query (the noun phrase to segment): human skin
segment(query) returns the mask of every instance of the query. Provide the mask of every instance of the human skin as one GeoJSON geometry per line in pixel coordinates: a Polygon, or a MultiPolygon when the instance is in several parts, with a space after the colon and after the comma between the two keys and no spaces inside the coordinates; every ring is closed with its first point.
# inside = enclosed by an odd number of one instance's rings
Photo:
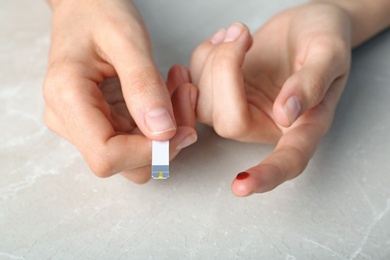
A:
{"type": "Polygon", "coordinates": [[[286,10],[275,16],[257,31],[252,37],[249,31],[243,24],[232,24],[228,30],[221,29],[209,39],[199,45],[194,52],[191,60],[190,71],[193,82],[199,89],[197,112],[197,120],[214,127],[217,133],[223,137],[247,142],[276,143],[275,150],[259,164],[240,173],[232,182],[232,192],[238,196],[243,196],[270,191],[287,180],[293,179],[302,172],[313,155],[321,139],[330,128],[337,104],[347,81],[350,67],[351,49],[390,25],[388,13],[390,9],[390,1],[316,1],[286,10]]]}
{"type": "Polygon", "coordinates": [[[201,45],[208,50],[195,52],[191,68],[194,79],[202,93],[197,104],[197,89],[189,83],[190,77],[183,66],[174,66],[169,73],[167,84],[163,80],[153,60],[149,36],[139,14],[131,2],[127,0],[83,0],[50,0],[53,11],[53,27],[48,69],[43,89],[45,100],[45,121],[49,128],[75,145],[96,176],[106,177],[119,173],[137,183],[143,183],[150,179],[151,140],[170,140],[172,158],[184,147],[196,142],[197,136],[194,127],[194,109],[196,105],[199,120],[214,126],[217,132],[225,137],[251,142],[277,143],[275,152],[259,165],[247,170],[250,174],[244,179],[234,181],[232,187],[234,193],[240,196],[267,191],[302,172],[322,137],[330,126],[335,108],[348,75],[350,49],[388,26],[389,0],[324,1],[294,8],[275,16],[254,35],[254,47],[245,55],[252,41],[248,31],[237,42],[224,44],[218,43],[201,45]],[[211,62],[209,57],[214,57],[213,66],[218,68],[224,48],[234,50],[234,56],[222,62],[226,67],[214,75],[227,74],[232,81],[226,83],[234,86],[242,78],[251,83],[251,90],[263,97],[256,101],[241,94],[229,93],[240,101],[226,110],[219,110],[222,119],[227,110],[234,113],[233,123],[217,121],[220,115],[210,119],[202,115],[210,111],[214,111],[225,104],[206,96],[202,90],[208,88],[207,77],[202,68],[211,62]],[[313,67],[302,67],[309,60],[315,61],[316,54],[321,62],[313,67]],[[322,22],[312,22],[322,18],[336,19],[326,28],[322,22]],[[237,108],[237,104],[251,107],[249,121],[247,112],[237,108]],[[225,123],[230,124],[231,132],[220,132],[225,123]],[[287,104],[287,100],[293,93],[296,98],[287,104]],[[269,87],[257,87],[265,80],[269,87]],[[258,133],[252,130],[260,127],[256,123],[263,125],[258,133]],[[322,37],[314,37],[322,34],[323,29],[329,29],[322,37]],[[256,76],[259,71],[263,72],[264,78],[256,76]],[[299,79],[307,82],[299,87],[299,79]],[[327,64],[332,64],[333,70],[327,69],[327,64]],[[241,68],[243,62],[243,74],[239,73],[241,68]],[[258,119],[263,114],[265,121],[258,119]],[[325,76],[329,81],[321,81],[325,76]],[[313,38],[319,40],[310,43],[313,38]],[[330,50],[323,51],[324,46],[330,50]],[[309,73],[318,69],[317,73],[309,73]]]}
{"type": "Polygon", "coordinates": [[[152,58],[151,46],[148,34],[141,18],[131,1],[123,0],[97,0],[91,1],[59,0],[51,2],[53,12],[52,33],[47,75],[42,89],[46,103],[45,110],[45,121],[49,128],[75,145],[94,173],[100,177],[108,177],[120,172],[127,178],[137,183],[143,183],[150,179],[151,149],[151,140],[170,140],[171,159],[183,148],[195,142],[198,137],[194,128],[195,121],[194,108],[196,104],[197,90],[194,86],[187,84],[190,80],[187,70],[182,66],[174,66],[169,73],[167,84],[163,80],[152,58]]]}

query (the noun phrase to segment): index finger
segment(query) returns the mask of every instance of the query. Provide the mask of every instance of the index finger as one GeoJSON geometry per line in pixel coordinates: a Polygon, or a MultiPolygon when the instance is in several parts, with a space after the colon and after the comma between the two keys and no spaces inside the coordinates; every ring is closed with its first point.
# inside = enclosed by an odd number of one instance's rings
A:
{"type": "Polygon", "coordinates": [[[316,127],[312,125],[301,125],[282,137],[274,151],[263,161],[259,164],[243,172],[238,174],[232,185],[232,191],[238,196],[247,196],[256,193],[261,193],[269,191],[286,181],[294,178],[300,174],[305,168],[310,159],[313,155],[316,148],[322,136],[316,127]]]}
{"type": "Polygon", "coordinates": [[[320,104],[297,120],[293,125],[284,132],[286,132],[280,139],[274,151],[264,160],[259,164],[237,175],[236,179],[232,182],[232,191],[238,196],[247,196],[256,193],[261,193],[269,191],[286,181],[294,178],[303,172],[314,153],[321,139],[327,132],[331,124],[336,106],[342,91],[340,84],[345,84],[345,79],[337,79],[329,90],[324,99],[320,104]]]}

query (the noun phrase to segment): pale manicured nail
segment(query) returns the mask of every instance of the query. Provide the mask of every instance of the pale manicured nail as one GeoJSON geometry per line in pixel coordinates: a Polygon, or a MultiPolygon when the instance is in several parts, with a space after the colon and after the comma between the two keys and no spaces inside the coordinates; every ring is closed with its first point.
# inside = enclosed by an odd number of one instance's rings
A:
{"type": "Polygon", "coordinates": [[[294,123],[298,116],[301,110],[301,105],[297,97],[295,96],[291,96],[286,102],[284,106],[284,109],[288,117],[291,124],[294,123]]]}
{"type": "Polygon", "coordinates": [[[176,129],[175,125],[167,109],[163,108],[158,108],[147,113],[145,117],[145,122],[147,126],[152,133],[153,134],[158,134],[174,130],[176,129]]]}
{"type": "Polygon", "coordinates": [[[190,135],[186,137],[182,140],[180,142],[176,148],[178,150],[182,149],[191,145],[197,141],[197,135],[193,134],[190,135]]]}
{"type": "Polygon", "coordinates": [[[239,24],[232,24],[228,29],[225,37],[224,42],[232,42],[238,39],[243,32],[244,30],[243,26],[239,24]]]}
{"type": "Polygon", "coordinates": [[[226,31],[225,29],[221,29],[219,30],[210,37],[211,44],[212,43],[216,45],[220,43],[225,39],[226,31]]]}

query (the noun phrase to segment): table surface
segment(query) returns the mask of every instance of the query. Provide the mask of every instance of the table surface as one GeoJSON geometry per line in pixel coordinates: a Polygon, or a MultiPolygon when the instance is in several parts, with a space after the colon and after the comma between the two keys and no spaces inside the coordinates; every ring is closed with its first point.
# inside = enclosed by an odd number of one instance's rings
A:
{"type": "MultiPolygon", "coordinates": [[[[272,151],[272,145],[245,144],[220,138],[210,128],[198,125],[199,139],[196,144],[182,152],[171,164],[171,177],[165,181],[155,180],[141,186],[130,183],[118,175],[105,180],[94,176],[73,146],[49,131],[42,120],[43,103],[41,88],[45,74],[50,35],[51,12],[44,1],[0,0],[0,221],[0,259],[390,259],[390,143],[388,135],[390,127],[390,31],[384,32],[354,51],[351,76],[339,106],[332,129],[322,142],[312,160],[302,175],[271,192],[242,199],[231,194],[230,185],[237,172],[256,164],[272,151]]],[[[140,0],[136,3],[145,19],[153,41],[155,60],[164,76],[172,63],[187,64],[193,48],[214,31],[235,21],[242,21],[254,30],[279,11],[303,1],[246,1],[244,6],[233,0],[203,1],[189,4],[185,1],[153,1],[153,6],[140,0]]]]}

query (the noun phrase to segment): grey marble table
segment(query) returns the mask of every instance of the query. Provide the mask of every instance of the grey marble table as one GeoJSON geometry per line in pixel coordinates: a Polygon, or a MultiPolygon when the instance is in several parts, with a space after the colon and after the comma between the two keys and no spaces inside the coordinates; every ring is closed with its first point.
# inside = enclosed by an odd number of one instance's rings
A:
{"type": "MultiPolygon", "coordinates": [[[[135,185],[118,176],[107,179],[99,179],[92,174],[74,147],[46,129],[42,119],[43,103],[41,88],[45,73],[50,32],[50,11],[44,1],[0,0],[0,259],[390,259],[390,116],[390,31],[384,32],[354,51],[351,76],[339,106],[333,127],[321,144],[305,172],[299,177],[284,184],[272,192],[244,199],[235,197],[230,190],[230,184],[236,173],[259,162],[274,148],[266,145],[244,144],[219,138],[210,128],[199,125],[199,142],[184,151],[171,164],[171,177],[165,181],[152,181],[142,186],[135,185]]],[[[277,12],[302,1],[235,1],[231,0],[205,1],[145,1],[135,1],[144,16],[153,41],[156,61],[164,75],[173,63],[187,64],[193,48],[216,29],[241,20],[254,30],[277,12]]]]}

